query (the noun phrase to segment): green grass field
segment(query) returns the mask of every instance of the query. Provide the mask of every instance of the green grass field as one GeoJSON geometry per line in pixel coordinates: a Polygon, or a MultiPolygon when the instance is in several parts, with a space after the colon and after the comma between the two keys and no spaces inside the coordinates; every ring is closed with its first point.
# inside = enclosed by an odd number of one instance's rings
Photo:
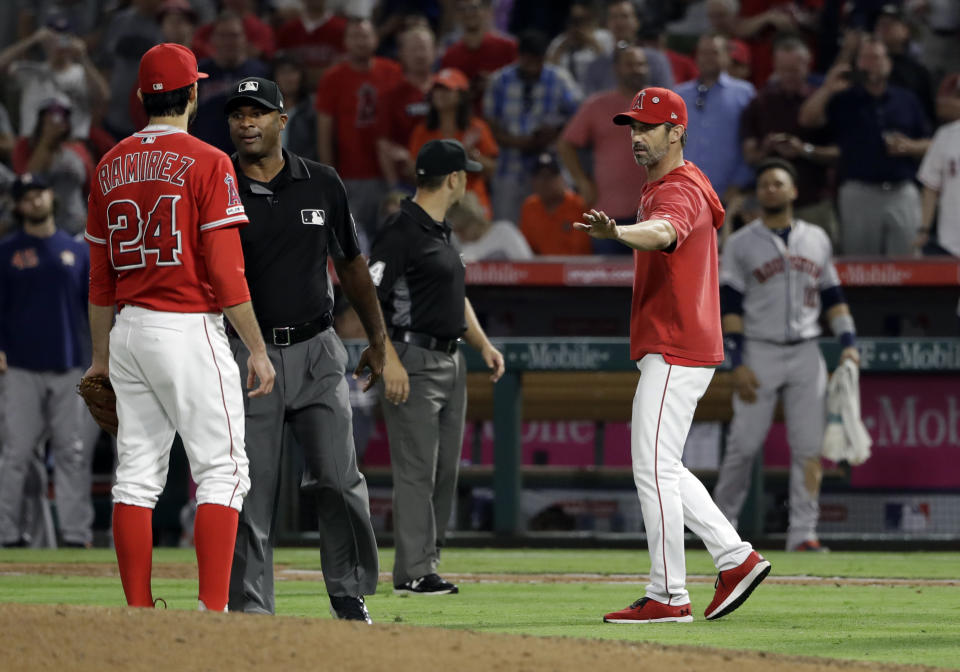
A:
{"type": "MultiPolygon", "coordinates": [[[[407,599],[393,596],[390,584],[381,582],[377,595],[367,599],[374,621],[543,636],[579,637],[707,646],[878,662],[913,663],[960,669],[960,585],[934,585],[923,581],[960,579],[960,553],[857,553],[793,554],[765,552],[773,567],[772,577],[797,576],[918,580],[912,585],[857,585],[839,579],[811,585],[764,584],[738,612],[716,622],[703,621],[702,612],[712,597],[713,583],[691,582],[689,586],[696,620],[691,624],[632,626],[603,625],[602,614],[623,607],[644,594],[641,582],[615,583],[600,579],[584,582],[499,582],[478,576],[476,581],[460,581],[460,596],[407,599]]],[[[642,574],[647,569],[645,552],[621,550],[449,549],[443,553],[442,573],[501,574],[642,574]]],[[[113,563],[111,550],[75,551],[33,551],[0,549],[0,602],[118,605],[124,602],[118,579],[32,574],[10,575],[4,563],[113,563]]],[[[323,585],[317,581],[281,580],[277,583],[278,614],[329,618],[323,585]]],[[[154,595],[165,598],[171,609],[196,609],[196,586],[194,581],[155,579],[154,595]]],[[[274,560],[292,569],[319,570],[319,553],[311,549],[279,549],[274,560]]],[[[705,551],[688,552],[688,573],[709,576],[714,570],[705,551]]],[[[157,549],[154,564],[194,562],[192,550],[157,549]]],[[[392,550],[381,552],[381,567],[389,572],[392,562],[392,550]]]]}

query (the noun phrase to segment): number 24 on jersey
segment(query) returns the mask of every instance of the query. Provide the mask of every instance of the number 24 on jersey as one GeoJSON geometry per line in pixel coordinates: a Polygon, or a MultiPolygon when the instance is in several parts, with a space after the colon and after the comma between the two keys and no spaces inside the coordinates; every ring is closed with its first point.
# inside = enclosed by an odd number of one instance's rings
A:
{"type": "Polygon", "coordinates": [[[145,217],[138,203],[127,199],[111,201],[106,210],[109,235],[108,244],[112,266],[118,271],[144,268],[150,260],[157,266],[176,266],[181,264],[182,242],[176,219],[176,204],[181,197],[177,195],[161,195],[145,217]]]}

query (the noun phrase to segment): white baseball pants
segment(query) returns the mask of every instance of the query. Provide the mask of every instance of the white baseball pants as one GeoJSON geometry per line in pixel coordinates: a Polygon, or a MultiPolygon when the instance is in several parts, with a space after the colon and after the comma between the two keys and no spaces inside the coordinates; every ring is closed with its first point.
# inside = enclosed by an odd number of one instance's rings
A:
{"type": "Polygon", "coordinates": [[[248,462],[244,447],[244,401],[241,380],[225,334],[222,314],[160,312],[127,305],[120,313],[110,334],[110,378],[117,396],[119,431],[117,439],[118,463],[113,495],[115,502],[153,509],[166,481],[170,449],[176,432],[181,436],[197,488],[197,504],[216,504],[240,510],[249,487],[248,462]]]}
{"type": "Polygon", "coordinates": [[[715,373],[711,367],[688,367],[668,364],[660,354],[647,354],[638,363],[640,376],[633,404],[631,435],[632,466],[642,510],[651,562],[650,581],[646,589],[646,596],[664,604],[683,605],[690,601],[685,585],[684,525],[702,539],[718,570],[723,571],[740,565],[752,550],[751,545],[741,540],[733,526],[720,511],[703,485],[682,463],[681,458],[696,406],[715,373]]]}

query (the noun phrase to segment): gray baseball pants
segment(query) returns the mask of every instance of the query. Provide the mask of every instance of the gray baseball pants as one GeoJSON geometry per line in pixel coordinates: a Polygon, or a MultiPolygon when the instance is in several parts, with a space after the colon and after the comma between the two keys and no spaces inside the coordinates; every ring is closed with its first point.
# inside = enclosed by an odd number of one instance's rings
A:
{"type": "Polygon", "coordinates": [[[379,384],[384,419],[388,433],[393,479],[393,520],[395,547],[393,581],[396,586],[436,571],[454,501],[463,440],[466,406],[466,365],[462,352],[451,355],[400,342],[393,343],[409,376],[410,392],[406,404],[394,405],[383,398],[383,383],[379,384]]]}
{"type": "Polygon", "coordinates": [[[63,542],[84,544],[92,542],[92,527],[94,516],[91,492],[93,442],[84,442],[87,427],[85,406],[74,388],[82,375],[82,369],[73,369],[63,372],[38,372],[11,366],[0,378],[0,447],[0,543],[16,543],[23,533],[20,527],[25,480],[39,442],[48,431],[54,460],[54,478],[57,512],[63,542]]]}
{"type": "Polygon", "coordinates": [[[747,340],[744,350],[744,363],[753,370],[759,382],[756,401],[747,404],[734,393],[733,400],[734,417],[728,433],[726,450],[713,496],[720,510],[734,523],[739,515],[749,487],[752,467],[756,454],[763,446],[772,422],[777,401],[782,395],[790,452],[788,549],[808,540],[815,540],[819,509],[818,500],[822,473],[820,457],[825,426],[825,395],[827,374],[825,364],[817,341],[812,339],[796,345],[780,345],[754,340],[747,340]]]}
{"type": "Polygon", "coordinates": [[[840,229],[843,254],[854,255],[912,256],[914,252],[913,243],[921,223],[921,202],[917,187],[911,182],[903,182],[886,189],[879,185],[855,181],[846,181],[839,187],[838,202],[841,223],[840,229]]]}
{"type": "MultiPolygon", "coordinates": [[[[370,517],[367,484],[357,466],[352,431],[351,409],[345,371],[347,352],[334,331],[329,328],[309,340],[286,347],[266,346],[276,372],[275,389],[266,397],[245,397],[246,443],[251,485],[240,514],[230,586],[229,610],[271,614],[275,612],[273,552],[281,470],[281,449],[285,425],[303,449],[308,475],[304,480],[318,495],[321,565],[328,594],[335,596],[356,596],[375,593],[379,571],[379,559],[370,517]]],[[[240,369],[241,379],[246,380],[248,351],[237,338],[231,338],[231,346],[240,369]]]]}

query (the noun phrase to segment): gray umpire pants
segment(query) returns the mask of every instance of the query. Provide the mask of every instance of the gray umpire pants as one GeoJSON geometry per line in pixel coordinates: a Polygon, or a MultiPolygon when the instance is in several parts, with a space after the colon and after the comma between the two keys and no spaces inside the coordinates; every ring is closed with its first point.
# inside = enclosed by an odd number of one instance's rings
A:
{"type": "Polygon", "coordinates": [[[24,532],[20,529],[25,482],[39,442],[48,432],[54,460],[54,482],[60,531],[64,542],[84,544],[92,542],[92,527],[94,516],[91,492],[93,444],[84,442],[86,409],[75,388],[82,375],[82,369],[72,369],[65,372],[38,372],[11,366],[0,378],[0,476],[0,543],[16,543],[24,532]]]}
{"type": "Polygon", "coordinates": [[[918,190],[913,182],[907,181],[892,185],[886,189],[879,185],[855,181],[846,181],[839,187],[838,196],[842,253],[848,255],[912,256],[914,252],[913,242],[921,223],[921,202],[918,190]]]}
{"type": "MultiPolygon", "coordinates": [[[[246,445],[251,485],[240,514],[230,585],[229,610],[271,614],[275,612],[273,550],[281,474],[281,449],[285,425],[290,429],[303,451],[309,476],[304,479],[318,495],[321,565],[327,593],[336,596],[356,596],[375,593],[379,571],[379,561],[374,533],[370,519],[368,491],[364,477],[358,470],[352,433],[352,422],[345,368],[348,354],[333,329],[327,329],[309,340],[286,347],[266,346],[277,375],[272,394],[252,399],[245,395],[246,445]]],[[[241,380],[246,380],[248,351],[237,338],[231,338],[231,346],[240,369],[241,380]]]]}
{"type": "Polygon", "coordinates": [[[378,386],[389,441],[393,480],[393,522],[395,546],[393,581],[396,586],[436,571],[454,501],[463,440],[466,406],[466,364],[461,352],[451,355],[400,342],[393,343],[409,376],[410,392],[406,404],[394,405],[383,398],[384,388],[381,381],[378,386]]]}
{"type": "Polygon", "coordinates": [[[808,540],[815,540],[819,509],[818,501],[822,474],[820,456],[825,426],[826,367],[816,338],[796,345],[779,345],[748,339],[744,351],[744,363],[754,371],[759,383],[756,402],[746,403],[734,393],[733,400],[734,416],[728,432],[726,449],[714,493],[715,502],[727,518],[736,524],[748,490],[755,456],[763,446],[771,425],[778,397],[782,396],[790,452],[788,549],[808,540]]]}

